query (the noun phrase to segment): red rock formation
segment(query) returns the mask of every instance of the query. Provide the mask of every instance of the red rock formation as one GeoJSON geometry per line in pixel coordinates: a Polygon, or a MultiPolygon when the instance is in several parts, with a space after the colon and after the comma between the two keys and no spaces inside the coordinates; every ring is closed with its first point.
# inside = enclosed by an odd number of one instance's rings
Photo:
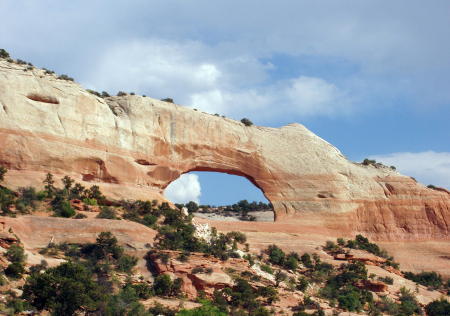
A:
{"type": "Polygon", "coordinates": [[[154,267],[158,274],[166,274],[174,278],[181,278],[183,281],[182,291],[190,298],[196,298],[199,291],[201,291],[208,295],[212,295],[214,291],[229,286],[233,285],[232,278],[223,271],[227,267],[233,267],[233,269],[244,269],[248,267],[248,263],[242,259],[231,258],[226,261],[222,261],[216,258],[206,256],[200,253],[191,253],[187,262],[182,262],[176,259],[181,252],[176,251],[161,251],[158,253],[166,253],[169,257],[167,263],[162,262],[158,254],[150,254],[149,258],[152,262],[154,267]],[[194,273],[193,268],[200,268],[204,271],[210,269],[209,272],[202,272],[194,273]]]}
{"type": "Polygon", "coordinates": [[[348,160],[334,147],[299,124],[293,124],[280,128],[248,127],[239,122],[140,96],[127,96],[102,99],[91,94],[74,83],[61,80],[38,69],[24,72],[23,66],[0,61],[0,163],[10,169],[6,179],[8,186],[40,185],[47,171],[60,176],[68,175],[87,185],[97,184],[110,195],[117,198],[163,199],[163,189],[182,174],[192,171],[217,171],[246,177],[261,190],[274,206],[277,222],[302,225],[305,220],[315,221],[316,225],[342,235],[362,233],[376,239],[392,240],[449,239],[450,197],[448,192],[429,189],[387,167],[359,165],[348,160]],[[41,95],[58,102],[44,102],[38,98],[26,98],[30,95],[41,95]]]}

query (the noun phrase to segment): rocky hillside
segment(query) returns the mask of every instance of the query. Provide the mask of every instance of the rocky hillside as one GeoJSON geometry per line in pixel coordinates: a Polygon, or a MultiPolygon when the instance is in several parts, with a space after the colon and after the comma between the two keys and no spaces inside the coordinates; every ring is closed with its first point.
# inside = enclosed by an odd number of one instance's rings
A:
{"type": "Polygon", "coordinates": [[[261,189],[274,207],[276,222],[297,223],[300,231],[305,220],[315,221],[315,225],[340,235],[351,236],[358,232],[379,240],[445,240],[449,238],[450,208],[450,195],[448,191],[426,188],[409,177],[401,175],[391,168],[376,164],[360,164],[349,161],[334,147],[299,124],[293,124],[279,128],[248,126],[243,123],[146,97],[126,94],[114,97],[101,97],[85,90],[66,76],[58,76],[49,71],[5,59],[0,59],[0,164],[10,169],[5,182],[12,187],[40,185],[48,171],[59,177],[68,175],[85,185],[98,185],[111,197],[153,199],[164,201],[163,190],[182,174],[191,171],[218,171],[247,177],[253,184],[261,189]]]}

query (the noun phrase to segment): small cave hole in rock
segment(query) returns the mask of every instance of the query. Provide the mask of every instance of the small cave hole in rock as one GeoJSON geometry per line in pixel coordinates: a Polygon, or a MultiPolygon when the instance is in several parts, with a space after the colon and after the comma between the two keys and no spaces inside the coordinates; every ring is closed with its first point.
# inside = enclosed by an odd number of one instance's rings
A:
{"type": "Polygon", "coordinates": [[[168,185],[164,192],[165,197],[174,203],[179,208],[185,207],[195,216],[211,220],[228,221],[250,221],[273,222],[274,218],[273,208],[271,204],[264,195],[263,192],[245,177],[216,172],[195,171],[184,174],[179,178],[168,185]]]}
{"type": "Polygon", "coordinates": [[[31,93],[27,95],[27,98],[32,100],[35,101],[46,103],[55,104],[59,104],[59,101],[54,97],[40,94],[36,93],[31,93]]]}

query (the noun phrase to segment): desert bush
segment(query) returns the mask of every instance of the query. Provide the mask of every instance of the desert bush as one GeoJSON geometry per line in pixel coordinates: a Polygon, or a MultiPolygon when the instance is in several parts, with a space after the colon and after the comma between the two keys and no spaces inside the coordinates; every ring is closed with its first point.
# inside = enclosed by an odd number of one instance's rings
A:
{"type": "Polygon", "coordinates": [[[311,259],[311,257],[308,253],[304,253],[300,258],[303,265],[307,268],[312,268],[314,266],[313,263],[311,259]]]}
{"type": "Polygon", "coordinates": [[[56,315],[72,315],[78,310],[82,308],[86,311],[92,311],[96,309],[96,303],[103,295],[97,285],[92,279],[92,274],[81,264],[70,262],[66,262],[54,268],[49,269],[43,273],[33,273],[27,280],[23,289],[23,297],[34,306],[37,310],[49,310],[56,315]]]}
{"type": "Polygon", "coordinates": [[[0,167],[0,182],[4,181],[4,177],[7,172],[7,169],[5,167],[1,166],[0,167]]]}
{"type": "Polygon", "coordinates": [[[75,216],[76,214],[75,210],[71,207],[70,202],[66,200],[62,200],[55,203],[54,202],[53,209],[55,216],[59,217],[63,217],[68,218],[75,216]]]}
{"type": "Polygon", "coordinates": [[[412,315],[416,314],[420,315],[423,313],[422,310],[415,297],[409,290],[404,287],[403,286],[400,290],[400,295],[399,300],[400,302],[399,311],[401,315],[412,315]]]}
{"type": "Polygon", "coordinates": [[[392,285],[394,281],[392,277],[387,276],[385,277],[378,277],[378,280],[385,283],[385,284],[392,285]]]}
{"type": "Polygon", "coordinates": [[[203,267],[197,266],[198,267],[194,267],[191,272],[192,274],[203,273],[204,271],[203,267]]]}
{"type": "Polygon", "coordinates": [[[266,251],[269,260],[272,264],[283,265],[283,264],[285,260],[285,254],[278,246],[274,245],[270,245],[266,251]]]}
{"type": "Polygon", "coordinates": [[[25,272],[25,268],[23,264],[15,262],[9,264],[5,270],[6,271],[4,271],[7,276],[14,279],[18,279],[22,277],[22,276],[25,272]]]}
{"type": "Polygon", "coordinates": [[[103,96],[98,92],[94,90],[88,89],[86,89],[87,93],[88,91],[89,93],[94,95],[98,97],[99,97],[103,96]]]}
{"type": "Polygon", "coordinates": [[[174,103],[174,100],[171,98],[165,98],[163,99],[160,100],[166,102],[170,103],[174,103]]]}
{"type": "Polygon", "coordinates": [[[44,68],[43,69],[45,74],[54,74],[55,72],[51,70],[44,68]]]}
{"type": "Polygon", "coordinates": [[[439,299],[441,300],[436,300],[432,302],[425,306],[425,310],[427,315],[430,316],[446,316],[450,315],[450,304],[447,300],[443,299],[439,299]]]}
{"type": "Polygon", "coordinates": [[[98,218],[107,219],[117,219],[116,211],[109,207],[105,206],[101,208],[101,210],[96,217],[98,218]]]}
{"type": "Polygon", "coordinates": [[[60,75],[56,78],[59,79],[68,81],[72,81],[73,83],[74,79],[73,78],[68,76],[69,75],[63,74],[60,75]]]}
{"type": "Polygon", "coordinates": [[[0,49],[0,58],[2,58],[6,59],[10,58],[10,54],[4,49],[0,49]]]}
{"type": "Polygon", "coordinates": [[[138,259],[136,257],[124,254],[125,255],[120,256],[116,264],[117,270],[121,272],[131,273],[133,268],[136,266],[138,259]]]}
{"type": "Polygon", "coordinates": [[[432,288],[436,288],[434,289],[440,288],[443,284],[441,275],[433,271],[431,272],[423,272],[415,274],[416,273],[408,272],[402,272],[404,273],[404,277],[422,285],[432,288]]]}
{"type": "Polygon", "coordinates": [[[117,97],[118,95],[119,97],[121,96],[125,96],[128,94],[126,92],[120,91],[117,93],[117,97]]]}
{"type": "Polygon", "coordinates": [[[296,288],[301,291],[303,292],[308,288],[310,283],[309,282],[305,277],[300,277],[297,284],[296,288]]]}
{"type": "Polygon", "coordinates": [[[202,306],[192,309],[189,310],[185,309],[180,310],[176,315],[177,316],[227,316],[228,314],[222,311],[217,307],[208,302],[205,302],[202,306]]]}
{"type": "Polygon", "coordinates": [[[275,272],[273,270],[269,265],[263,264],[262,263],[260,267],[262,271],[272,274],[275,272]]]}
{"type": "Polygon", "coordinates": [[[245,126],[252,126],[253,124],[254,123],[247,118],[242,118],[241,121],[245,126]]]}
{"type": "Polygon", "coordinates": [[[153,289],[156,295],[165,296],[176,296],[179,294],[182,284],[182,280],[178,278],[173,281],[172,281],[168,275],[162,274],[156,277],[154,281],[153,289]]]}
{"type": "Polygon", "coordinates": [[[110,94],[108,92],[104,91],[102,91],[101,96],[103,98],[110,97],[110,94]]]}

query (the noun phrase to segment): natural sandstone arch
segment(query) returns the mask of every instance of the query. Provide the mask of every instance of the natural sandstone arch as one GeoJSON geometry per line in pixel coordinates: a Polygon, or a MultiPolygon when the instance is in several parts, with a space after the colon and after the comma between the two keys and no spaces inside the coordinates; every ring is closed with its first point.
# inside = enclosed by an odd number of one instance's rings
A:
{"type": "Polygon", "coordinates": [[[59,80],[39,69],[24,73],[23,66],[0,61],[0,164],[8,166],[7,184],[12,186],[39,185],[48,171],[60,176],[68,175],[88,185],[97,184],[112,197],[121,198],[162,199],[163,188],[183,173],[198,169],[220,170],[230,173],[239,174],[251,179],[273,205],[277,221],[289,223],[310,223],[336,231],[351,233],[362,232],[377,238],[414,239],[432,238],[449,239],[450,192],[429,189],[387,167],[364,166],[350,161],[335,148],[300,124],[292,124],[278,128],[247,126],[239,122],[140,96],[126,96],[101,99],[89,93],[75,83],[59,80]],[[41,102],[25,97],[31,93],[55,98],[59,103],[41,102]]]}
{"type": "MultiPolygon", "coordinates": [[[[234,170],[223,169],[206,167],[196,167],[184,172],[178,177],[169,183],[168,185],[163,188],[164,192],[164,196],[170,200],[170,197],[168,197],[167,192],[168,187],[174,182],[179,179],[182,175],[191,173],[192,172],[204,172],[210,174],[225,174],[231,176],[228,180],[233,184],[233,179],[229,179],[232,178],[243,178],[247,186],[251,186],[257,189],[260,194],[265,198],[265,203],[272,203],[267,197],[262,189],[255,180],[254,178],[240,171],[234,170]]],[[[226,204],[232,204],[239,201],[237,200],[233,201],[229,201],[232,203],[218,204],[212,203],[217,206],[223,206],[226,204]]],[[[239,199],[243,199],[247,200],[251,203],[251,199],[248,197],[243,197],[239,199]]],[[[272,208],[273,218],[276,221],[276,216],[272,208]]],[[[223,196],[227,196],[226,192],[220,191],[223,192],[223,196]]],[[[202,192],[202,196],[204,196],[203,191],[202,192]]]]}

